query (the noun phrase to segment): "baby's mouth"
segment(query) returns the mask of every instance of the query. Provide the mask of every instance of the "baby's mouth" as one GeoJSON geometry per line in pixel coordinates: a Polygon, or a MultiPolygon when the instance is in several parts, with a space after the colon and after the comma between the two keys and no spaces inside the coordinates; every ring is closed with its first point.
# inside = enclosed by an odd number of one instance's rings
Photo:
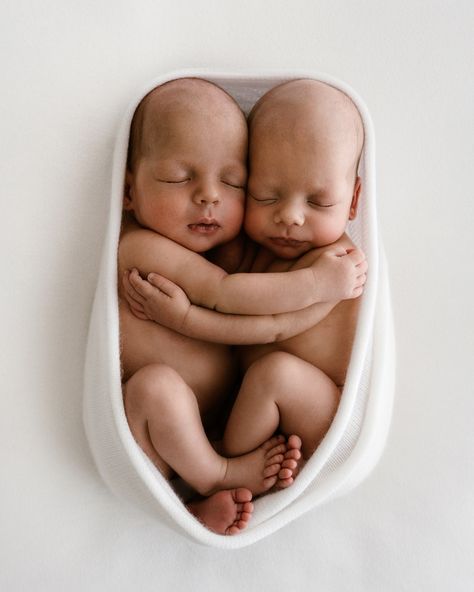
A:
{"type": "Polygon", "coordinates": [[[214,219],[209,219],[201,219],[197,222],[188,225],[188,228],[192,231],[201,234],[210,234],[217,231],[220,227],[220,224],[214,219]]]}
{"type": "Polygon", "coordinates": [[[290,238],[282,237],[270,237],[271,242],[279,246],[293,247],[297,247],[305,243],[307,241],[302,241],[290,238]]]}

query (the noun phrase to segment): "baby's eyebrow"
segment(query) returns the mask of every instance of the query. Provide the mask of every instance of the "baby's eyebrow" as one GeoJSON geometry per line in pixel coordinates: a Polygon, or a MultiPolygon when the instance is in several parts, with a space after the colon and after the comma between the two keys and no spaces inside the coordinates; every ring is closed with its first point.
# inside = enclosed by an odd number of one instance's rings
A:
{"type": "Polygon", "coordinates": [[[174,159],[157,159],[157,160],[154,164],[154,169],[165,166],[170,166],[186,167],[187,165],[185,161],[174,159]]]}
{"type": "Polygon", "coordinates": [[[226,165],[221,169],[222,174],[234,174],[241,175],[247,177],[247,170],[245,166],[243,166],[240,162],[237,162],[226,165]]]}
{"type": "Polygon", "coordinates": [[[323,197],[327,195],[328,191],[328,189],[323,187],[313,187],[308,190],[307,195],[310,197],[323,197]]]}

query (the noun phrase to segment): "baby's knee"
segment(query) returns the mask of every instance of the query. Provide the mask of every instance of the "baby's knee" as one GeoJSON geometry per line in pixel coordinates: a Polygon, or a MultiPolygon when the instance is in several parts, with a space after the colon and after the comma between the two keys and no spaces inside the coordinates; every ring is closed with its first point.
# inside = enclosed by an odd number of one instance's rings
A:
{"type": "Polygon", "coordinates": [[[180,393],[186,386],[183,380],[177,372],[169,366],[162,364],[152,364],[142,368],[138,371],[129,379],[124,388],[124,392],[125,404],[127,412],[139,409],[144,410],[163,406],[175,402],[180,393]]]}
{"type": "Polygon", "coordinates": [[[247,373],[249,380],[254,380],[260,384],[266,389],[271,389],[277,386],[280,388],[286,384],[291,382],[298,370],[300,360],[291,354],[284,352],[276,351],[261,357],[250,367],[247,373]]]}

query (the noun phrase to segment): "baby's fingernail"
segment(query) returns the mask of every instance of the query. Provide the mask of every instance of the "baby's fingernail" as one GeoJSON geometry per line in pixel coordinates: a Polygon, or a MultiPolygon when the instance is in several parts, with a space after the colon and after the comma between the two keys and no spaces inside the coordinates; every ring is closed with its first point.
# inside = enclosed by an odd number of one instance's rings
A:
{"type": "Polygon", "coordinates": [[[153,280],[155,278],[155,274],[153,273],[149,273],[147,277],[148,280],[153,280]]]}

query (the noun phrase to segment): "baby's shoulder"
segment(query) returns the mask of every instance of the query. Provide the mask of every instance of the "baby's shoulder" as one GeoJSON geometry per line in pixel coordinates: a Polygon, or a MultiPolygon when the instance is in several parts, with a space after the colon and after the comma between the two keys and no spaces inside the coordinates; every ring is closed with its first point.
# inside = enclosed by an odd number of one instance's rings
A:
{"type": "Polygon", "coordinates": [[[148,229],[137,226],[132,226],[122,230],[118,247],[118,253],[119,263],[127,268],[134,266],[139,267],[147,262],[164,261],[171,259],[179,262],[182,258],[188,256],[189,251],[177,243],[166,237],[148,229]]]}
{"type": "Polygon", "coordinates": [[[136,226],[138,227],[131,227],[127,228],[121,232],[119,243],[119,253],[125,253],[139,249],[141,250],[145,248],[155,246],[160,247],[170,241],[164,237],[153,231],[146,229],[136,226]]]}

